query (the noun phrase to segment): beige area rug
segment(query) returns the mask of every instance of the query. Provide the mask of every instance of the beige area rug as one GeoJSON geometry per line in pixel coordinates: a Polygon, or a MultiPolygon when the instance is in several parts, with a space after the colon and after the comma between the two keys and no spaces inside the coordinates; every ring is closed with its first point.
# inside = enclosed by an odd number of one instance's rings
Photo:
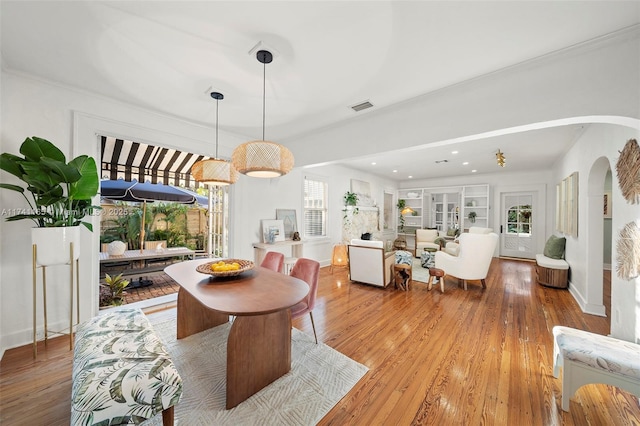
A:
{"type": "MultiPolygon", "coordinates": [[[[321,343],[316,345],[313,337],[294,328],[292,332],[292,366],[291,371],[231,410],[225,410],[226,396],[226,343],[231,324],[225,324],[180,340],[176,340],[175,310],[148,315],[159,337],[163,340],[183,380],[183,394],[181,402],[175,406],[176,425],[314,425],[330,411],[368,371],[367,367],[321,343]]],[[[144,425],[162,425],[161,414],[147,421],[144,425]]]]}

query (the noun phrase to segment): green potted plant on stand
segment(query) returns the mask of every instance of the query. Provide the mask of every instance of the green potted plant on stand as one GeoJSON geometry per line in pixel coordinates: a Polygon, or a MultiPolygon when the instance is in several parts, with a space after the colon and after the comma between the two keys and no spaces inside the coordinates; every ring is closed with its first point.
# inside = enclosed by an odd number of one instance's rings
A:
{"type": "Polygon", "coordinates": [[[26,188],[22,186],[4,183],[0,184],[0,188],[16,191],[23,195],[29,207],[5,220],[16,221],[26,219],[32,220],[36,225],[32,230],[32,242],[37,245],[37,263],[42,265],[69,263],[69,246],[72,241],[74,245],[74,261],[79,255],[80,249],[79,224],[85,225],[91,232],[92,224],[83,220],[86,215],[92,214],[93,210],[101,207],[91,206],[91,199],[98,194],[99,180],[95,159],[84,155],[79,156],[67,163],[63,152],[47,140],[37,137],[26,138],[19,149],[23,157],[7,153],[0,154],[0,169],[12,174],[26,184],[26,188]],[[56,243],[57,246],[50,247],[50,243],[56,243]]]}

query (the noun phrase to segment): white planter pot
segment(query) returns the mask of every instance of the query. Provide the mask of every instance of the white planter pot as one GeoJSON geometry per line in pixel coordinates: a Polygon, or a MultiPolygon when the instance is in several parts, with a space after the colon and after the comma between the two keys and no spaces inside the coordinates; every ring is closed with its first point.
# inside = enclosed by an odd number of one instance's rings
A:
{"type": "Polygon", "coordinates": [[[120,241],[114,241],[110,243],[109,244],[107,248],[107,253],[111,256],[122,256],[126,250],[127,246],[124,242],[120,241]]]}
{"type": "Polygon", "coordinates": [[[73,241],[73,260],[79,259],[80,249],[80,226],[73,226],[71,227],[39,228],[32,228],[32,244],[37,245],[37,257],[36,261],[38,265],[45,266],[60,264],[68,264],[70,261],[70,245],[73,241]]]}

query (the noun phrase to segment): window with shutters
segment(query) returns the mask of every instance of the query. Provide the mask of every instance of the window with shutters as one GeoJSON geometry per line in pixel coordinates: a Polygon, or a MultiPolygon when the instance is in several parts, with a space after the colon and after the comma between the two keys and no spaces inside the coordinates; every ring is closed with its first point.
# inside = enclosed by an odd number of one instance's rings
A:
{"type": "Polygon", "coordinates": [[[305,177],[304,184],[304,214],[303,225],[305,238],[322,237],[326,236],[327,208],[327,183],[316,178],[305,177]]]}

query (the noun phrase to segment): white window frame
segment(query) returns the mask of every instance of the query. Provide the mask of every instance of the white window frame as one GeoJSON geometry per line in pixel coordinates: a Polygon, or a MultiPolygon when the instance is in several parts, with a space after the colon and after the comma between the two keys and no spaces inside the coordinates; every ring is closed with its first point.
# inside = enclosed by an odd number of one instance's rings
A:
{"type": "Polygon", "coordinates": [[[302,225],[303,235],[305,239],[316,239],[327,238],[328,234],[328,200],[329,184],[327,180],[320,176],[306,175],[303,180],[302,191],[302,225]],[[312,182],[317,182],[323,184],[324,188],[324,194],[323,206],[319,207],[315,207],[307,206],[307,200],[306,191],[307,181],[312,182]],[[320,225],[323,231],[321,235],[311,234],[307,233],[308,228],[307,225],[307,211],[321,211],[323,214],[323,223],[320,225]]]}

